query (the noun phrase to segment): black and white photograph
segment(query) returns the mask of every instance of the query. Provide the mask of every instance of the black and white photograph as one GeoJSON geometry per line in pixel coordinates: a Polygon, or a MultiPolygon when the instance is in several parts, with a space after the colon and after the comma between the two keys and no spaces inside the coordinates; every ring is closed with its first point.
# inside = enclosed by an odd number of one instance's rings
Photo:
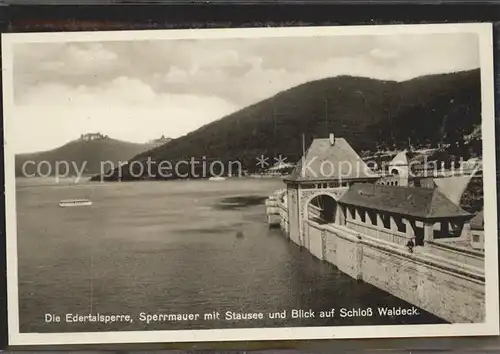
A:
{"type": "Polygon", "coordinates": [[[2,35],[9,341],[13,345],[170,342],[499,335],[498,257],[492,28],[488,23],[436,24],[36,33],[2,35]]]}

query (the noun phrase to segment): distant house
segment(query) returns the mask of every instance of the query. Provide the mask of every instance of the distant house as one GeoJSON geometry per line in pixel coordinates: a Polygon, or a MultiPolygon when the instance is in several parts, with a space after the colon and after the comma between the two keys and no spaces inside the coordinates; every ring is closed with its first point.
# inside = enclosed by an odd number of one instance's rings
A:
{"type": "Polygon", "coordinates": [[[484,211],[479,211],[470,221],[470,225],[472,237],[472,244],[473,248],[480,249],[484,249],[484,211]]]}

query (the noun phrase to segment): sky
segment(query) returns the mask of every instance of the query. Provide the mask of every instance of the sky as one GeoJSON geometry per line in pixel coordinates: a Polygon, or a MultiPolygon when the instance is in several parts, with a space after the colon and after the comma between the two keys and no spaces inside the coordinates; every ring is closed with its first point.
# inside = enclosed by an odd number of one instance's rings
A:
{"type": "Polygon", "coordinates": [[[479,67],[478,37],[474,34],[416,34],[279,38],[244,38],[94,42],[16,43],[13,48],[14,75],[13,148],[16,153],[40,151],[58,147],[88,132],[100,132],[113,138],[135,142],[145,142],[163,135],[175,138],[284,90],[309,81],[341,75],[349,75],[401,81],[424,75],[474,69],[479,67]]]}

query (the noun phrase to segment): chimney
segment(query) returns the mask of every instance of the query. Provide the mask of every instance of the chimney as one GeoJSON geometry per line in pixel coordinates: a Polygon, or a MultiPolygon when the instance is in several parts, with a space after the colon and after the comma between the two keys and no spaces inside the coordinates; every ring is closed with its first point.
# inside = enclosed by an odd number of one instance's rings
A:
{"type": "Polygon", "coordinates": [[[330,145],[333,146],[335,143],[335,137],[333,133],[330,133],[329,136],[330,145]]]}

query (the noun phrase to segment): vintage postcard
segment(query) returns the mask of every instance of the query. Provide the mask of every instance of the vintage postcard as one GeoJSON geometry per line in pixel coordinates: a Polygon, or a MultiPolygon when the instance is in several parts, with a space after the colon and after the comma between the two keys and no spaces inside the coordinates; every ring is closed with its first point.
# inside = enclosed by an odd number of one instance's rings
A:
{"type": "Polygon", "coordinates": [[[492,24],[459,24],[268,28],[6,34],[2,36],[9,336],[10,345],[279,340],[352,338],[497,335],[499,331],[497,224],[492,24]]]}

